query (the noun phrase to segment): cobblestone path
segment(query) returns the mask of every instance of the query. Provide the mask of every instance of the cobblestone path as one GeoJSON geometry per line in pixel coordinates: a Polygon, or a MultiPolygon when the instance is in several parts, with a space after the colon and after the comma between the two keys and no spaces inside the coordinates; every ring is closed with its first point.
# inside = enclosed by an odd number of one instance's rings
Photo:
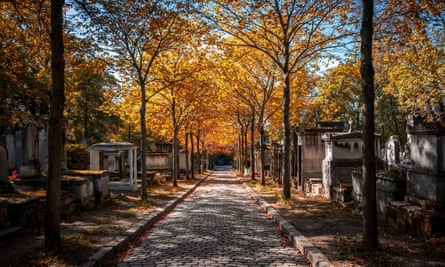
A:
{"type": "Polygon", "coordinates": [[[229,171],[216,171],[188,198],[179,205],[153,228],[139,246],[119,262],[116,266],[242,266],[308,266],[307,262],[302,258],[300,253],[283,241],[279,231],[259,210],[258,206],[249,198],[233,173],[229,171]]]}

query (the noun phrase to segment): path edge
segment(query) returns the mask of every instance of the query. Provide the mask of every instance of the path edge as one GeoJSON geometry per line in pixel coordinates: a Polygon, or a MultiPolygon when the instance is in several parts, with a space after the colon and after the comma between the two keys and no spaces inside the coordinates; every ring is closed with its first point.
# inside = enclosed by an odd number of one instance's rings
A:
{"type": "Polygon", "coordinates": [[[272,219],[280,228],[287,238],[291,241],[293,246],[297,248],[310,262],[313,267],[333,267],[328,258],[324,255],[320,249],[316,247],[299,231],[290,223],[285,219],[267,202],[257,195],[255,191],[251,188],[245,182],[241,182],[248,193],[255,201],[272,219]]]}
{"type": "Polygon", "coordinates": [[[136,223],[130,228],[120,234],[97,251],[96,253],[89,257],[87,262],[81,265],[83,267],[96,267],[101,266],[112,259],[127,248],[130,242],[134,240],[148,229],[161,218],[168,213],[189,195],[195,191],[198,186],[208,178],[211,172],[206,174],[203,178],[196,182],[192,187],[165,204],[158,210],[148,215],[147,217],[136,223]]]}

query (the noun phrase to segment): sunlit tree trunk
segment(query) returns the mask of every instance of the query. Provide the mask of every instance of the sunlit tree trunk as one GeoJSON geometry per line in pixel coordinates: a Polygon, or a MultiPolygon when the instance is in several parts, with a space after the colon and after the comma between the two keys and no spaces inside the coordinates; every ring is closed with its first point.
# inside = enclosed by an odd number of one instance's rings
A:
{"type": "Polygon", "coordinates": [[[188,141],[188,137],[189,135],[187,131],[186,130],[185,137],[185,157],[186,175],[186,179],[189,180],[190,178],[190,168],[189,161],[190,157],[188,141]]]}
{"type": "Polygon", "coordinates": [[[194,138],[193,131],[190,131],[190,143],[191,149],[190,154],[191,154],[190,158],[191,162],[191,176],[193,180],[195,177],[195,159],[194,154],[195,156],[194,147],[194,138]]]}
{"type": "Polygon", "coordinates": [[[64,59],[63,28],[63,12],[64,0],[52,0],[51,3],[51,72],[52,83],[50,107],[49,118],[48,143],[48,175],[45,216],[45,247],[50,250],[57,251],[61,248],[60,216],[61,212],[60,206],[61,198],[61,171],[63,155],[64,135],[64,131],[63,114],[65,98],[64,91],[64,68],[65,64],[64,59]]]}
{"type": "Polygon", "coordinates": [[[247,152],[248,151],[247,146],[247,132],[248,126],[246,126],[246,128],[243,132],[243,136],[244,142],[243,146],[244,162],[244,168],[248,168],[250,165],[249,158],[247,152]]]}
{"type": "Polygon", "coordinates": [[[198,173],[201,174],[202,172],[202,168],[201,155],[200,138],[200,131],[202,130],[198,129],[198,132],[196,136],[197,150],[197,155],[198,169],[198,173]]]}
{"type": "Polygon", "coordinates": [[[140,163],[141,167],[141,199],[143,200],[147,200],[147,195],[146,172],[146,119],[146,97],[145,84],[144,82],[140,82],[141,90],[141,103],[140,114],[141,138],[140,142],[141,146],[140,156],[141,155],[140,163]]]}
{"type": "Polygon", "coordinates": [[[261,169],[261,183],[264,187],[265,183],[265,165],[264,167],[265,161],[265,146],[264,142],[265,134],[264,126],[262,122],[262,119],[260,118],[261,122],[260,120],[261,127],[260,125],[260,151],[261,169]]]}
{"type": "Polygon", "coordinates": [[[178,170],[179,166],[178,161],[178,129],[176,115],[176,101],[174,91],[175,90],[171,89],[172,101],[172,113],[173,133],[173,158],[172,156],[173,163],[172,170],[173,186],[177,188],[178,170]]]}
{"type": "Polygon", "coordinates": [[[290,43],[285,41],[285,48],[283,70],[282,68],[283,74],[284,83],[283,92],[283,114],[284,136],[284,140],[283,163],[283,177],[282,175],[283,183],[283,196],[286,200],[291,198],[290,183],[290,137],[290,113],[289,109],[290,103],[290,88],[289,65],[289,49],[290,43]]]}
{"type": "Polygon", "coordinates": [[[255,144],[254,140],[255,136],[254,137],[255,129],[255,109],[253,103],[252,106],[252,112],[251,131],[251,158],[251,179],[255,181],[255,144]]]}
{"type": "Polygon", "coordinates": [[[239,171],[242,172],[242,159],[243,161],[242,156],[242,135],[239,129],[238,134],[238,162],[237,166],[239,171]]]}
{"type": "Polygon", "coordinates": [[[375,159],[374,136],[375,129],[374,120],[374,72],[372,60],[373,15],[373,9],[374,7],[373,0],[363,0],[363,14],[361,30],[361,68],[363,99],[364,104],[363,111],[363,140],[364,144],[363,153],[363,218],[363,244],[365,249],[370,250],[376,250],[378,246],[377,217],[376,208],[376,172],[375,159]]]}
{"type": "Polygon", "coordinates": [[[244,142],[245,144],[244,137],[244,132],[242,129],[240,133],[240,138],[241,142],[240,145],[240,172],[242,173],[244,170],[246,159],[245,161],[244,146],[244,142]]]}

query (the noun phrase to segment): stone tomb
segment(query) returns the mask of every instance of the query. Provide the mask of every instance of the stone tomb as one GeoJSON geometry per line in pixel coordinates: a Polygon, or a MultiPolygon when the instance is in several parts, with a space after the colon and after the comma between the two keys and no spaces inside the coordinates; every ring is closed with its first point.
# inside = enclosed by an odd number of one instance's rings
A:
{"type": "Polygon", "coordinates": [[[430,236],[445,236],[445,229],[443,226],[445,222],[445,113],[442,105],[440,103],[434,105],[432,109],[426,108],[427,114],[422,113],[418,110],[414,111],[408,116],[407,131],[407,144],[406,159],[409,163],[407,168],[406,193],[405,201],[395,201],[390,203],[387,208],[386,218],[388,222],[409,230],[421,235],[430,236]]]}
{"type": "Polygon", "coordinates": [[[129,159],[125,159],[128,165],[128,178],[124,177],[118,181],[114,181],[110,182],[110,189],[123,190],[137,191],[137,147],[130,143],[120,142],[122,143],[97,143],[89,147],[90,155],[90,170],[105,170],[109,172],[114,172],[119,174],[126,173],[127,171],[122,169],[126,167],[124,163],[124,156],[126,152],[129,159]]]}
{"type": "Polygon", "coordinates": [[[293,174],[296,178],[296,182],[299,189],[301,191],[312,194],[317,194],[322,191],[322,178],[323,169],[322,162],[325,157],[325,144],[322,136],[329,133],[332,134],[339,134],[344,133],[346,122],[320,122],[317,124],[318,128],[312,129],[299,129],[296,135],[297,140],[293,142],[298,144],[294,148],[294,156],[295,158],[293,174]]]}
{"type": "Polygon", "coordinates": [[[415,203],[425,208],[440,211],[445,211],[445,128],[438,129],[411,129],[408,133],[409,155],[411,161],[412,167],[407,170],[407,201],[415,203]]]}
{"type": "MultiPolygon", "coordinates": [[[[353,133],[330,134],[326,134],[321,138],[326,142],[325,149],[325,158],[323,161],[323,187],[325,191],[325,197],[332,200],[342,202],[352,200],[352,195],[361,193],[355,191],[361,191],[361,181],[354,183],[352,180],[353,173],[361,172],[360,171],[362,167],[363,147],[363,142],[362,133],[358,132],[351,132],[353,133]],[[354,184],[358,185],[358,189],[353,187],[354,184]]],[[[376,162],[377,166],[381,166],[381,161],[379,156],[380,148],[380,136],[375,134],[375,144],[376,162]]]]}
{"type": "Polygon", "coordinates": [[[343,190],[347,188],[347,184],[353,184],[351,179],[353,171],[357,171],[362,165],[362,149],[363,147],[362,134],[357,132],[352,133],[334,134],[326,134],[322,137],[325,142],[325,157],[322,162],[323,170],[323,182],[324,194],[328,199],[332,199],[339,194],[337,189],[341,189],[343,190]]]}
{"type": "Polygon", "coordinates": [[[296,165],[296,169],[297,183],[300,191],[308,192],[312,192],[312,183],[313,185],[318,177],[321,185],[322,171],[322,161],[324,157],[324,144],[321,137],[323,131],[316,129],[310,129],[308,130],[302,130],[298,132],[298,147],[296,165]],[[308,184],[310,179],[310,185],[308,184]]]}
{"type": "MultiPolygon", "coordinates": [[[[154,179],[154,174],[163,179],[171,178],[172,171],[173,165],[173,144],[170,142],[158,142],[153,144],[152,145],[152,151],[146,153],[145,157],[146,161],[147,174],[154,179]]],[[[185,173],[186,167],[186,160],[187,154],[184,149],[178,152],[178,157],[179,173],[185,173]]],[[[206,157],[202,151],[201,163],[205,170],[207,167],[207,162],[206,157]]],[[[190,163],[191,155],[190,154],[188,159],[190,163]]],[[[194,164],[197,164],[196,160],[194,164]]]]}
{"type": "Polygon", "coordinates": [[[65,179],[62,180],[62,184],[66,182],[66,186],[72,185],[74,189],[69,189],[72,193],[76,193],[76,199],[79,200],[88,199],[94,196],[94,203],[98,205],[106,201],[110,197],[109,182],[109,172],[105,170],[98,170],[94,171],[88,170],[71,170],[66,172],[65,179]]]}

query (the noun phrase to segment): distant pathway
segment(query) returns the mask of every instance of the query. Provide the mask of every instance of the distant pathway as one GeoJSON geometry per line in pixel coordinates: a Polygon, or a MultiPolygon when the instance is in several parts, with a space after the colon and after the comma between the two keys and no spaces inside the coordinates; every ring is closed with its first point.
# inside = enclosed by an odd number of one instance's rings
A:
{"type": "Polygon", "coordinates": [[[250,199],[231,171],[220,170],[215,172],[195,191],[193,195],[180,204],[164,219],[157,224],[139,246],[117,264],[117,266],[237,266],[308,266],[308,264],[295,249],[283,242],[280,233],[272,223],[264,217],[263,213],[259,211],[258,206],[250,199]]]}

